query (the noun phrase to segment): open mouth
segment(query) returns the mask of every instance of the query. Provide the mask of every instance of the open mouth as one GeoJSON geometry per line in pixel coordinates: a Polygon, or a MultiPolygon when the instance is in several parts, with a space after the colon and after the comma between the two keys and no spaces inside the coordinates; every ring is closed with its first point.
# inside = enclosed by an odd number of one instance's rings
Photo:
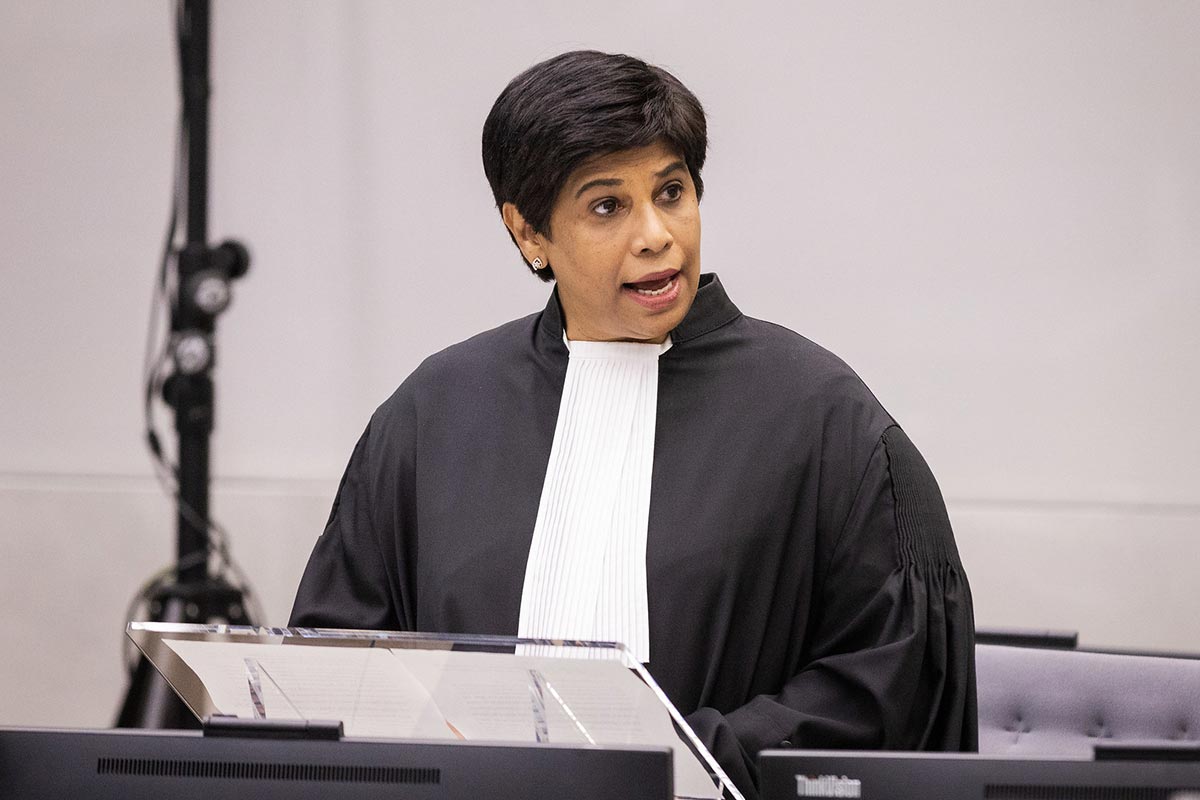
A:
{"type": "Polygon", "coordinates": [[[679,274],[678,270],[672,270],[667,272],[655,274],[641,281],[623,284],[628,288],[643,296],[650,297],[655,297],[663,295],[670,291],[673,287],[679,274]]]}
{"type": "Polygon", "coordinates": [[[652,312],[660,312],[672,307],[681,295],[679,270],[668,270],[643,277],[640,281],[624,283],[622,287],[625,296],[652,312]]]}

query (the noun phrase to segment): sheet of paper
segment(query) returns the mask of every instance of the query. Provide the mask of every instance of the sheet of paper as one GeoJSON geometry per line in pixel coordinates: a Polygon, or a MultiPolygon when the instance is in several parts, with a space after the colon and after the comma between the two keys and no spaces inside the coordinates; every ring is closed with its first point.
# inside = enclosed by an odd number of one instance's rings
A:
{"type": "Polygon", "coordinates": [[[649,688],[621,662],[473,652],[395,650],[414,676],[426,687],[444,716],[467,739],[581,744],[666,746],[673,748],[676,797],[719,798],[719,793],[704,767],[677,735],[667,710],[649,688]]]}
{"type": "Polygon", "coordinates": [[[389,650],[378,648],[302,646],[174,640],[164,642],[181,657],[204,684],[219,712],[248,718],[319,719],[342,720],[346,736],[436,739],[456,738],[427,691],[389,650]]]}

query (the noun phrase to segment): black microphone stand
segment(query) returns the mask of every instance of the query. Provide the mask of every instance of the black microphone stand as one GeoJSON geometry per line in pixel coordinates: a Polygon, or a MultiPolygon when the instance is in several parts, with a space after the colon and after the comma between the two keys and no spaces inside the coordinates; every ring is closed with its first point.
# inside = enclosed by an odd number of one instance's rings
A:
{"type": "MultiPolygon", "coordinates": [[[[160,587],[150,599],[149,612],[154,622],[205,623],[218,619],[233,624],[249,624],[243,592],[220,576],[209,574],[210,533],[209,508],[209,444],[214,418],[213,380],[215,319],[229,304],[231,281],[246,274],[250,255],[242,244],[230,240],[211,248],[207,243],[210,0],[183,0],[179,25],[183,129],[186,146],[186,244],[177,254],[177,280],[171,306],[170,331],[171,374],[162,387],[164,399],[173,408],[178,439],[177,502],[177,557],[174,581],[160,587]]],[[[197,727],[195,719],[144,656],[140,658],[117,719],[117,727],[158,728],[197,727]]]]}

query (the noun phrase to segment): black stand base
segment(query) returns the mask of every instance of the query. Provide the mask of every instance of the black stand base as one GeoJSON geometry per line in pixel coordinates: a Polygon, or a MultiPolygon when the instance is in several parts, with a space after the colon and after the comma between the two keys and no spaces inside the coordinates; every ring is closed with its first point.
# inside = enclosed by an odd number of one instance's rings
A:
{"type": "MultiPolygon", "coordinates": [[[[153,621],[172,623],[206,623],[218,619],[234,625],[251,624],[245,612],[243,593],[220,578],[213,578],[197,583],[170,585],[151,598],[150,608],[153,621]]],[[[199,729],[200,723],[146,658],[141,656],[133,675],[116,722],[118,728],[199,729]]]]}

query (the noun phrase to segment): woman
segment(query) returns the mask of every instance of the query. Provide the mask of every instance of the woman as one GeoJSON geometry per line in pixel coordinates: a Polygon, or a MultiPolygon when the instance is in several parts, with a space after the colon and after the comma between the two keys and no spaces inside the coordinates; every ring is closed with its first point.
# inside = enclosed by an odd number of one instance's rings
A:
{"type": "Polygon", "coordinates": [[[973,750],[976,733],[971,599],[940,493],[919,452],[855,374],[839,359],[789,330],[742,315],[714,275],[700,275],[700,202],[706,146],[705,117],[698,101],[674,76],[631,57],[586,51],[568,53],[538,64],[513,80],[496,101],[483,130],[483,163],[502,218],[530,270],[557,285],[543,311],[467,340],[427,359],[377,411],[356,447],[299,589],[291,625],[500,634],[625,641],[739,785],[753,795],[755,755],[768,746],[973,750]]]}

